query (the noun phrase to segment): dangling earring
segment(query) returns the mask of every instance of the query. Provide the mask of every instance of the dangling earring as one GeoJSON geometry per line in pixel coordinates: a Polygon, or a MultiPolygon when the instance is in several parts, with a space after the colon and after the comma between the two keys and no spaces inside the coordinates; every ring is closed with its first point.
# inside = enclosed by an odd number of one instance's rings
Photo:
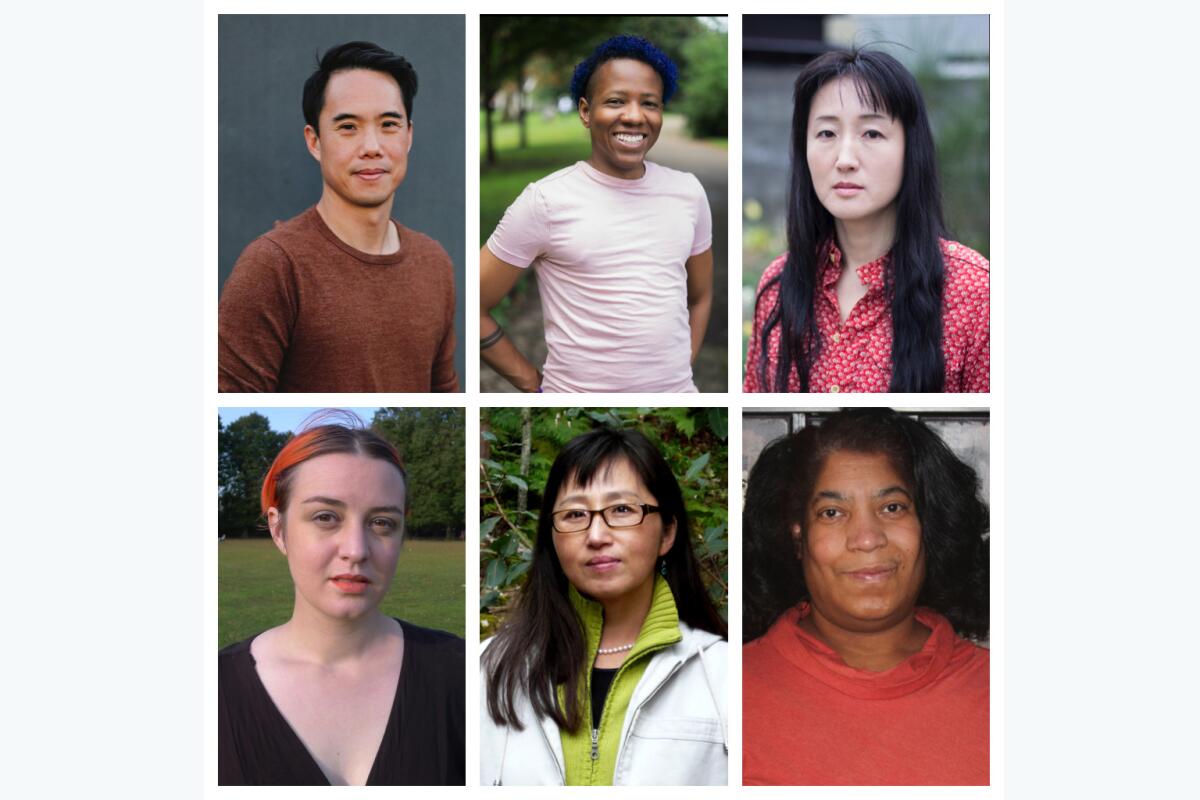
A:
{"type": "Polygon", "coordinates": [[[660,561],[660,573],[665,579],[667,576],[667,565],[664,557],[660,561]]]}

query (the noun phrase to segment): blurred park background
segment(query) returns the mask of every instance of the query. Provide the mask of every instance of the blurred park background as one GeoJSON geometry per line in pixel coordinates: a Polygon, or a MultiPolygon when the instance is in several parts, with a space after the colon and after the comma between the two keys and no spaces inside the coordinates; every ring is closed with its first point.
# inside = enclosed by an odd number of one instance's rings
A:
{"type": "MultiPolygon", "coordinates": [[[[380,408],[347,410],[394,445],[402,455],[408,478],[410,507],[404,544],[393,583],[380,608],[384,613],[462,636],[465,631],[464,543],[465,519],[465,434],[462,408],[380,408]]],[[[263,477],[279,451],[308,416],[320,409],[267,409],[221,408],[218,421],[218,635],[220,648],[287,621],[293,609],[293,587],[285,557],[273,545],[258,506],[263,477]]]]}
{"type": "MultiPolygon", "coordinates": [[[[695,384],[702,392],[724,392],[727,384],[727,350],[728,221],[727,108],[728,39],[726,17],[552,16],[480,16],[481,75],[480,152],[480,247],[485,244],[508,207],[527,185],[589,156],[590,139],[568,94],[573,68],[605,40],[616,34],[642,35],[669,54],[680,68],[679,91],[668,105],[660,138],[648,156],[651,161],[696,175],[704,187],[713,216],[714,290],[712,313],[704,344],[693,368],[695,384]]],[[[539,367],[547,358],[535,271],[530,269],[492,314],[525,355],[539,367]]],[[[516,390],[481,362],[480,389],[486,392],[510,392],[516,390]]]]}
{"type": "Polygon", "coordinates": [[[915,76],[925,97],[937,150],[945,214],[951,236],[990,258],[989,221],[990,210],[989,19],[984,15],[748,15],[743,17],[743,173],[742,362],[744,366],[758,280],[766,266],[786,249],[786,220],[793,85],[801,66],[827,50],[869,45],[899,59],[915,76]]]}
{"type": "Polygon", "coordinates": [[[690,519],[692,545],[708,590],[721,614],[727,617],[728,591],[728,410],[726,408],[622,408],[600,409],[570,408],[481,408],[480,519],[480,638],[491,637],[518,596],[531,562],[544,486],[551,466],[560,449],[573,438],[600,426],[636,428],[656,444],[680,482],[690,519]]]}

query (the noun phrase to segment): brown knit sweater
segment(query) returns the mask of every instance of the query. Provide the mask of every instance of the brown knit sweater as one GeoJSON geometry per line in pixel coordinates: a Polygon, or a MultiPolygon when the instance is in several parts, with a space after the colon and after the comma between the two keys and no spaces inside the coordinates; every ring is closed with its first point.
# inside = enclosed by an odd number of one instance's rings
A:
{"type": "Polygon", "coordinates": [[[313,207],[253,241],[242,253],[224,287],[219,304],[218,337],[218,391],[225,392],[455,392],[459,384],[453,367],[455,294],[451,261],[443,248],[431,238],[396,223],[401,245],[396,254],[374,255],[361,252],[338,239],[313,207]]]}

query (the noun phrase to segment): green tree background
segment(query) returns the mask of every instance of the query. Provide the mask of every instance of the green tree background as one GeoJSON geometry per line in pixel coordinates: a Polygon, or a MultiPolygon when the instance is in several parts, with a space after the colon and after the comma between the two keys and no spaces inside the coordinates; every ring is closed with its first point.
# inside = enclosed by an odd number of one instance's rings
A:
{"type": "Polygon", "coordinates": [[[728,585],[728,447],[728,413],[726,408],[613,408],[604,410],[579,408],[481,408],[480,526],[480,637],[492,635],[519,594],[531,562],[542,492],[552,462],[563,445],[574,437],[602,425],[637,428],[659,447],[680,483],[691,520],[691,539],[708,591],[722,614],[727,615],[728,585]]]}
{"type": "MultiPolygon", "coordinates": [[[[465,467],[465,427],[463,410],[455,408],[379,408],[374,415],[370,426],[397,448],[403,458],[408,476],[410,512],[406,537],[458,539],[465,532],[465,507],[463,479],[465,467]]],[[[225,424],[219,420],[218,491],[218,533],[229,538],[266,537],[268,533],[259,508],[259,494],[263,478],[278,452],[293,434],[272,430],[266,415],[251,413],[225,424]]]]}

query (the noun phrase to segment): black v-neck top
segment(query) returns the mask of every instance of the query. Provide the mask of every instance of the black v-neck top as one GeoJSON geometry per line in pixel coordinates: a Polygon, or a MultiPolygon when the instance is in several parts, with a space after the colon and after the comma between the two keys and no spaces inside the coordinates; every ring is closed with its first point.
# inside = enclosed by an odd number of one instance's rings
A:
{"type": "MultiPolygon", "coordinates": [[[[465,785],[465,640],[450,634],[397,620],[404,631],[404,656],[395,698],[380,747],[368,776],[367,785],[465,785]]],[[[258,675],[250,649],[253,637],[222,649],[218,656],[218,784],[223,785],[328,785],[327,778],[273,702],[258,675]]]]}

